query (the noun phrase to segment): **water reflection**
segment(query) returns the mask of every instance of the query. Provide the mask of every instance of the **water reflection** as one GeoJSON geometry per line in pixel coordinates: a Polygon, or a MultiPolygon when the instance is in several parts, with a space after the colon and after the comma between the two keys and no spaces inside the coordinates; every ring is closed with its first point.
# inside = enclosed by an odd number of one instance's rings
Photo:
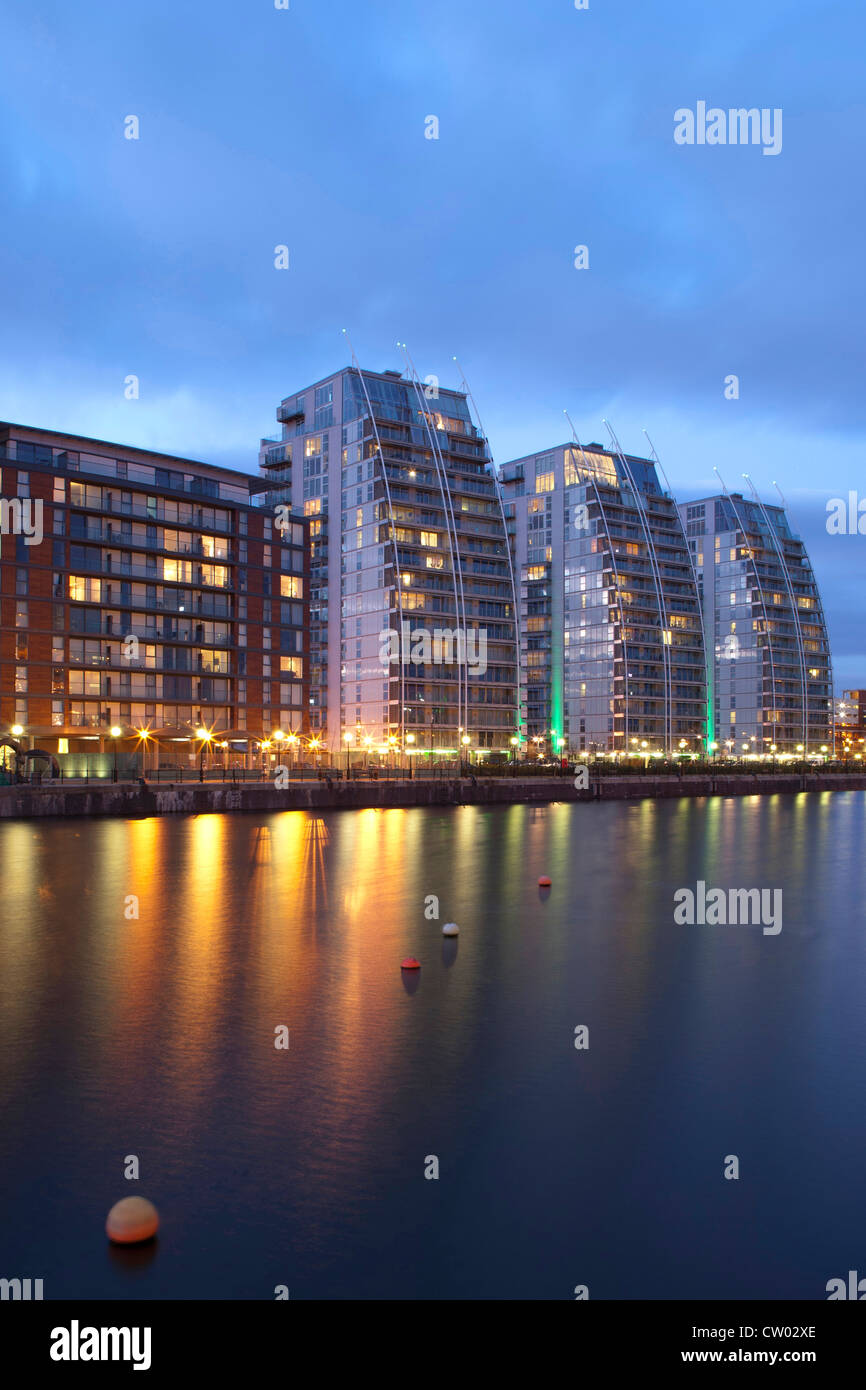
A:
{"type": "Polygon", "coordinates": [[[167,1216],[173,1244],[141,1263],[140,1280],[163,1296],[256,1297],[265,1264],[316,1296],[408,1296],[543,1296],[572,1279],[575,1239],[614,1297],[636,1296],[608,1238],[634,1240],[653,1263],[661,1296],[812,1296],[812,1263],[843,1268],[852,1194],[847,1165],[863,1160],[866,950],[857,904],[862,903],[864,796],[840,793],[723,800],[383,811],[0,825],[0,1040],[7,1258],[51,1272],[53,1295],[123,1296],[126,1257],[96,1260],[92,1228],[112,1203],[124,1154],[140,1154],[148,1193],[167,1216]],[[746,928],[684,928],[673,922],[673,892],[702,880],[717,887],[784,887],[784,929],[777,939],[746,928]],[[739,1144],[748,1151],[765,1228],[761,1246],[723,1213],[706,1165],[739,1144]],[[818,1186],[826,1195],[824,1216],[801,1251],[790,1233],[786,1209],[818,1186]],[[830,1132],[800,1191],[784,1154],[830,1132]],[[688,1229],[665,1226],[672,1182],[691,1213],[688,1229]],[[51,1223],[71,1219],[71,1257],[52,1256],[51,1223]],[[424,1183],[425,1154],[439,1154],[448,1182],[424,1183]],[[44,1227],[14,1197],[37,1185],[44,1227]],[[226,1222],[233,1235],[231,1269],[213,1244],[226,1222]],[[578,1024],[590,1030],[584,1054],[572,1045],[578,1024]],[[290,1030],[288,1051],[273,1046],[278,1026],[290,1030]],[[460,923],[460,939],[441,937],[445,921],[460,923]],[[405,956],[421,960],[421,971],[400,971],[405,956]],[[550,1230],[551,1203],[565,1234],[550,1230]]]}

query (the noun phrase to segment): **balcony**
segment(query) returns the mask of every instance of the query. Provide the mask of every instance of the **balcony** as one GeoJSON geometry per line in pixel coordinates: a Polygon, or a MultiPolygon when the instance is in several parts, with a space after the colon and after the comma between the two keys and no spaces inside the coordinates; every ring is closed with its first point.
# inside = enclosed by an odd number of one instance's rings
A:
{"type": "Polygon", "coordinates": [[[113,499],[111,505],[105,497],[98,505],[70,497],[69,505],[73,512],[82,511],[117,514],[143,520],[147,522],[167,522],[170,528],[199,527],[212,531],[230,533],[232,529],[231,516],[223,522],[217,517],[209,518],[205,525],[201,508],[196,508],[189,504],[188,513],[181,514],[181,508],[188,504],[178,504],[178,515],[168,514],[163,506],[138,506],[125,502],[119,497],[113,499]]]}
{"type": "MultiPolygon", "coordinates": [[[[265,465],[270,469],[280,464],[291,464],[292,459],[291,448],[289,444],[281,443],[280,445],[267,449],[265,457],[265,465]]],[[[290,472],[287,476],[291,477],[290,472]]]]}
{"type": "Polygon", "coordinates": [[[302,420],[305,416],[305,409],[303,399],[285,402],[277,408],[276,416],[278,423],[285,424],[295,420],[302,420]]]}

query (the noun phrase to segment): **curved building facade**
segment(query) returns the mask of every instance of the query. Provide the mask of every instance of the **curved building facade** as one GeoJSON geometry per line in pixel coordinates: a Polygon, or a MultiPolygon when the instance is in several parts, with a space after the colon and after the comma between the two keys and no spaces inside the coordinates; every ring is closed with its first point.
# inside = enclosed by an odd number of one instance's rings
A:
{"type": "Polygon", "coordinates": [[[737,493],[726,493],[679,505],[700,585],[708,647],[708,675],[715,741],[722,752],[763,756],[784,753],[811,755],[832,749],[834,739],[831,653],[819,589],[805,546],[791,527],[783,507],[737,493]]]}
{"type": "Polygon", "coordinates": [[[654,462],[595,444],[584,447],[568,444],[503,465],[502,478],[521,588],[521,635],[525,685],[525,736],[542,751],[629,754],[699,753],[705,748],[708,734],[703,628],[695,576],[676,503],[660,485],[654,462]]]}
{"type": "Polygon", "coordinates": [[[356,363],[283,401],[276,415],[283,427],[280,439],[263,441],[260,463],[271,483],[264,502],[302,507],[311,525],[311,725],[332,749],[398,745],[420,754],[457,755],[465,751],[510,748],[517,721],[517,650],[515,599],[502,506],[485,439],[471,418],[466,394],[421,382],[412,371],[363,372],[356,363]]]}

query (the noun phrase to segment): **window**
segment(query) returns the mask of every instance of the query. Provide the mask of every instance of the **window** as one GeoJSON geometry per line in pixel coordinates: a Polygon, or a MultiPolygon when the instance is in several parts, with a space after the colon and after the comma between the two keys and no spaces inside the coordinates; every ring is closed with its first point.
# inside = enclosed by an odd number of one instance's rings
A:
{"type": "Polygon", "coordinates": [[[190,583],[192,579],[192,561],[176,560],[165,558],[162,561],[162,579],[168,582],[179,583],[190,583]]]}
{"type": "Polygon", "coordinates": [[[326,385],[316,388],[315,393],[314,425],[317,430],[333,424],[333,383],[329,381],[326,385]]]}
{"type": "Polygon", "coordinates": [[[288,598],[303,598],[303,579],[296,575],[280,575],[280,591],[281,597],[288,598]]]}
{"type": "Polygon", "coordinates": [[[539,494],[554,491],[554,472],[549,472],[536,475],[536,493],[539,494]]]}
{"type": "Polygon", "coordinates": [[[99,603],[102,598],[102,581],[98,579],[71,575],[68,577],[69,589],[69,596],[73,601],[99,603]]]}
{"type": "Polygon", "coordinates": [[[201,583],[211,587],[227,587],[229,582],[229,572],[227,566],[215,564],[201,564],[201,583]]]}

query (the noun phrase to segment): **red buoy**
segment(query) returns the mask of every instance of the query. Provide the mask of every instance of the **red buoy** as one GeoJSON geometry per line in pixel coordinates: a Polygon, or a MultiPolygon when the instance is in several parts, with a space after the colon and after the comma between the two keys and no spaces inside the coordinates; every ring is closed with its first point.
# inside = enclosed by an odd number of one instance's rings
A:
{"type": "Polygon", "coordinates": [[[551,887],[551,881],[550,877],[543,876],[538,878],[538,886],[543,887],[551,887]]]}
{"type": "Polygon", "coordinates": [[[420,962],[416,959],[412,957],[408,957],[401,962],[401,969],[420,969],[420,962]]]}

